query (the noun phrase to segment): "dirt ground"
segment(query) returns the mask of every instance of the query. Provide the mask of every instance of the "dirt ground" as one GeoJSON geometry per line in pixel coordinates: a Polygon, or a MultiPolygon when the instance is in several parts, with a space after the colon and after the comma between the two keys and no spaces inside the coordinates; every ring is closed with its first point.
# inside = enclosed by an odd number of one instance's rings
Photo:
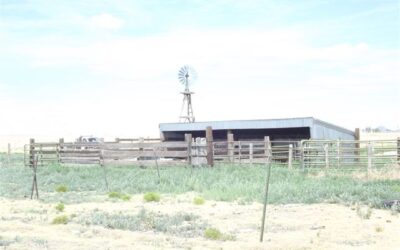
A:
{"type": "Polygon", "coordinates": [[[188,193],[183,195],[173,196],[163,195],[160,202],[144,202],[142,194],[134,196],[128,201],[111,201],[103,196],[104,202],[73,204],[65,204],[65,212],[57,212],[54,204],[28,200],[13,200],[0,198],[0,249],[154,249],[337,249],[399,249],[400,243],[399,231],[400,225],[400,217],[398,213],[389,210],[371,209],[364,207],[348,206],[333,204],[318,204],[308,205],[300,204],[278,205],[270,205],[267,210],[266,232],[263,243],[259,243],[259,233],[262,210],[262,205],[258,203],[228,202],[207,201],[202,205],[193,204],[194,193],[188,193]],[[86,226],[72,221],[65,225],[51,225],[53,218],[60,215],[77,216],[92,211],[102,211],[110,213],[136,213],[143,209],[160,214],[175,214],[179,212],[192,213],[208,223],[207,227],[213,227],[226,234],[234,236],[233,240],[220,241],[206,239],[203,235],[187,238],[172,234],[149,231],[135,231],[112,229],[101,226],[86,226]]]}

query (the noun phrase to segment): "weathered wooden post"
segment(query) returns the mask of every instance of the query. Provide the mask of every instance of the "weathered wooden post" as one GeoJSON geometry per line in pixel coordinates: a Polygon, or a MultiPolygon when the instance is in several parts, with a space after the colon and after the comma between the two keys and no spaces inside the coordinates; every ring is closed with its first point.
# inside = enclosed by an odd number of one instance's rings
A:
{"type": "Polygon", "coordinates": [[[241,152],[242,148],[241,141],[238,141],[238,147],[239,153],[238,151],[239,157],[239,164],[241,164],[241,159],[242,157],[241,152]]]}
{"type": "Polygon", "coordinates": [[[227,140],[228,146],[227,144],[228,150],[228,154],[229,162],[233,163],[234,161],[234,148],[235,150],[234,141],[234,135],[232,133],[228,133],[227,136],[227,140]]]}
{"type": "Polygon", "coordinates": [[[372,168],[372,164],[373,148],[371,142],[369,141],[367,145],[367,154],[368,158],[367,173],[367,179],[370,174],[370,172],[372,168]]]}
{"type": "Polygon", "coordinates": [[[329,167],[329,153],[328,144],[325,144],[324,147],[325,163],[325,168],[328,169],[329,167]]]}
{"type": "Polygon", "coordinates": [[[11,164],[11,145],[12,144],[8,143],[7,158],[7,163],[9,167],[11,164]]]}
{"type": "Polygon", "coordinates": [[[33,167],[33,166],[35,162],[35,148],[34,143],[35,145],[35,141],[32,137],[30,140],[29,149],[29,167],[33,167]]]}
{"type": "Polygon", "coordinates": [[[190,165],[192,165],[192,134],[185,134],[185,141],[187,144],[187,163],[190,165]]]}
{"type": "Polygon", "coordinates": [[[64,138],[59,138],[59,143],[57,148],[57,152],[58,162],[61,163],[62,163],[62,155],[64,148],[64,138]]]}
{"type": "Polygon", "coordinates": [[[250,164],[253,164],[253,143],[250,143],[249,146],[249,158],[250,164]]]}
{"type": "Polygon", "coordinates": [[[208,166],[213,167],[214,165],[214,160],[213,143],[213,138],[212,127],[210,126],[209,125],[206,129],[206,134],[207,152],[207,162],[208,166]]]}
{"type": "Polygon", "coordinates": [[[264,154],[266,158],[266,162],[269,163],[271,162],[272,158],[272,149],[270,140],[269,136],[265,136],[264,139],[264,154]]]}
{"type": "Polygon", "coordinates": [[[288,168],[291,169],[292,169],[292,165],[293,151],[293,145],[291,144],[289,144],[288,155],[288,168]]]}
{"type": "Polygon", "coordinates": [[[305,152],[304,143],[303,139],[300,143],[301,157],[301,167],[303,172],[307,171],[306,170],[305,165],[305,152]]]}
{"type": "Polygon", "coordinates": [[[356,161],[359,161],[360,159],[360,134],[360,130],[361,129],[357,128],[355,130],[355,141],[356,139],[355,148],[355,155],[356,161]]]}
{"type": "Polygon", "coordinates": [[[336,144],[337,148],[337,168],[341,167],[340,166],[340,156],[341,152],[340,147],[340,140],[337,140],[336,144]]]}
{"type": "Polygon", "coordinates": [[[397,140],[397,162],[400,166],[400,137],[398,137],[397,140]]]}

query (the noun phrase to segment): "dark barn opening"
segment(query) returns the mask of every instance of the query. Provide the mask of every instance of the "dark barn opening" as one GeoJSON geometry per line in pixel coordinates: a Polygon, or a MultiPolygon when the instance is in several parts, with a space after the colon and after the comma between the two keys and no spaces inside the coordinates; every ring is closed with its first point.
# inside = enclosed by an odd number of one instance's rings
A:
{"type": "MultiPolygon", "coordinates": [[[[296,140],[309,139],[311,138],[310,127],[297,127],[295,128],[287,128],[265,129],[233,129],[213,130],[213,135],[214,141],[226,141],[228,132],[233,134],[235,140],[239,140],[243,141],[250,140],[256,141],[257,140],[264,140],[264,136],[269,136],[271,140],[278,141],[296,140]]],[[[173,131],[163,132],[163,136],[165,141],[183,141],[185,137],[185,134],[191,134],[193,138],[201,137],[205,137],[205,131],[173,131]]]]}

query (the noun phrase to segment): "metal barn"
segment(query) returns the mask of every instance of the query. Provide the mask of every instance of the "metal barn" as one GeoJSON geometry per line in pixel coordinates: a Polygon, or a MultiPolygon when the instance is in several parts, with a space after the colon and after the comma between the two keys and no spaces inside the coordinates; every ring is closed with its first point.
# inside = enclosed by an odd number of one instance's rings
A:
{"type": "Polygon", "coordinates": [[[205,137],[205,131],[208,126],[212,126],[214,141],[227,140],[227,133],[233,133],[235,140],[263,140],[265,136],[269,136],[272,141],[296,141],[306,139],[319,139],[334,140],[338,139],[347,140],[355,140],[355,132],[336,125],[328,123],[312,117],[304,117],[302,118],[271,119],[253,120],[211,121],[207,122],[181,123],[163,123],[159,124],[161,138],[165,141],[183,141],[186,134],[192,134],[193,137],[205,137]]]}

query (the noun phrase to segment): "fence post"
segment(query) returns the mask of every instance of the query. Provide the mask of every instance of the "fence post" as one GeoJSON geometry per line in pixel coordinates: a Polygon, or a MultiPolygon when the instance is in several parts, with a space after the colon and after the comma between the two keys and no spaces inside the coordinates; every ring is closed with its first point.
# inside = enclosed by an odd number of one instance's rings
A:
{"type": "Polygon", "coordinates": [[[206,130],[206,134],[207,152],[207,162],[208,166],[213,167],[214,165],[214,160],[213,143],[213,137],[212,128],[211,126],[207,126],[206,130]]]}
{"type": "Polygon", "coordinates": [[[61,163],[62,163],[62,152],[64,148],[63,146],[64,142],[64,138],[59,138],[59,143],[57,151],[58,162],[61,163]]]}
{"type": "Polygon", "coordinates": [[[292,165],[293,149],[293,145],[291,144],[289,144],[288,159],[288,168],[291,169],[292,169],[292,165]]]}
{"type": "Polygon", "coordinates": [[[304,143],[303,139],[300,143],[300,147],[301,153],[300,151],[301,157],[301,167],[303,172],[305,172],[305,151],[304,147],[304,143]]]}
{"type": "Polygon", "coordinates": [[[34,156],[35,158],[34,152],[35,148],[34,145],[35,141],[32,137],[30,140],[29,153],[29,166],[32,167],[33,167],[34,162],[35,164],[35,160],[34,156]]]}
{"type": "Polygon", "coordinates": [[[249,146],[249,156],[250,164],[253,164],[253,143],[250,143],[249,146]]]}
{"type": "Polygon", "coordinates": [[[337,168],[341,167],[340,166],[340,142],[338,139],[336,143],[337,145],[337,168]]]}
{"type": "Polygon", "coordinates": [[[329,167],[329,153],[328,144],[325,144],[324,147],[325,163],[325,168],[328,169],[329,167]]]}
{"type": "Polygon", "coordinates": [[[400,166],[400,137],[398,137],[397,140],[397,162],[400,166]]]}
{"type": "Polygon", "coordinates": [[[228,133],[227,135],[228,143],[228,154],[229,162],[233,163],[234,161],[234,147],[235,149],[234,142],[234,135],[232,133],[228,133]]]}
{"type": "Polygon", "coordinates": [[[357,142],[355,144],[355,151],[356,161],[359,161],[360,157],[359,158],[360,154],[360,130],[361,129],[357,128],[355,130],[355,139],[357,142]]]}
{"type": "Polygon", "coordinates": [[[190,166],[192,163],[192,134],[185,134],[185,141],[187,144],[187,161],[190,166]]]}
{"type": "Polygon", "coordinates": [[[238,141],[239,156],[239,164],[241,164],[241,158],[242,158],[241,154],[242,144],[241,146],[241,141],[238,141]]]}
{"type": "Polygon", "coordinates": [[[269,136],[265,136],[264,139],[264,152],[266,159],[267,163],[271,162],[272,158],[272,151],[271,144],[269,136]]]}
{"type": "Polygon", "coordinates": [[[11,158],[10,160],[11,156],[11,145],[9,142],[8,144],[7,156],[8,166],[12,165],[11,164],[11,158]]]}
{"type": "Polygon", "coordinates": [[[367,179],[369,175],[372,168],[372,158],[373,150],[371,142],[369,140],[367,147],[368,162],[367,171],[367,179]]]}

